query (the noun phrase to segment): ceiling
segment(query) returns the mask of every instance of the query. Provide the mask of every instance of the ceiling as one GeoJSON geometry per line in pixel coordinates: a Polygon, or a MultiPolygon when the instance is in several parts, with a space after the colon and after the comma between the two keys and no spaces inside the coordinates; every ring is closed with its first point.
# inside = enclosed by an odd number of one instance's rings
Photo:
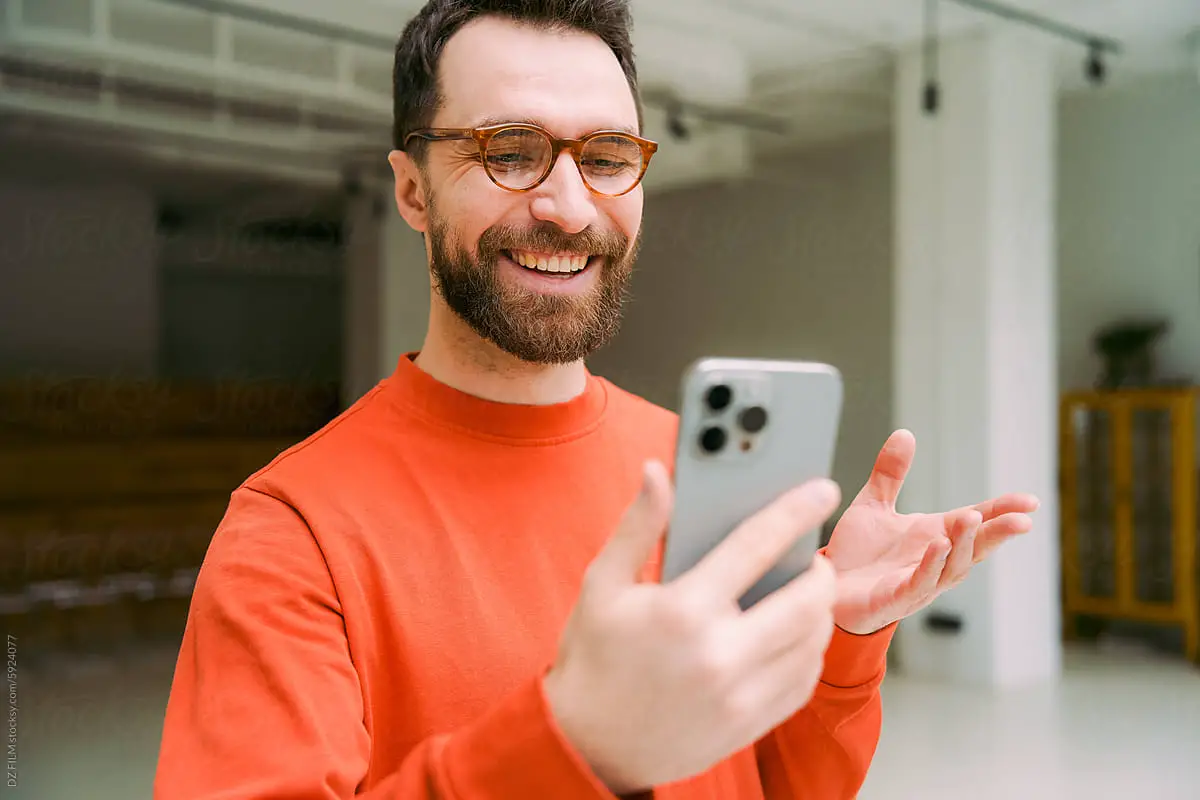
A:
{"type": "MultiPolygon", "coordinates": [[[[892,67],[896,52],[919,45],[924,34],[924,0],[633,0],[635,35],[643,81],[667,83],[699,100],[725,101],[745,108],[786,116],[792,123],[793,135],[786,144],[836,137],[855,130],[882,127],[891,123],[892,67]],[[740,94],[731,87],[744,82],[727,76],[745,71],[750,79],[740,94]]],[[[1200,0],[1001,0],[1006,5],[1121,42],[1123,53],[1109,60],[1111,82],[1120,84],[1146,74],[1192,69],[1187,34],[1200,30],[1200,0]]],[[[338,23],[365,31],[397,30],[422,4],[421,0],[339,0],[336,13],[325,0],[240,0],[264,8],[338,23]]],[[[1000,28],[1018,26],[952,0],[938,2],[938,32],[945,37],[983,27],[1000,28]]],[[[1086,51],[1082,46],[1046,36],[1056,47],[1061,85],[1066,92],[1087,87],[1082,65],[1086,51]]]]}
{"type": "MultiPolygon", "coordinates": [[[[67,114],[36,106],[0,117],[0,164],[7,175],[77,175],[98,161],[121,175],[138,174],[174,202],[223,204],[247,195],[243,186],[253,182],[265,196],[313,207],[310,195],[336,191],[341,175],[331,171],[329,156],[348,135],[386,145],[391,42],[422,0],[106,0],[112,15],[103,36],[129,35],[159,47],[112,54],[76,46],[98,42],[91,0],[0,0],[0,11],[19,5],[26,16],[58,27],[53,35],[24,49],[0,28],[0,54],[32,55],[130,79],[130,111],[123,116],[112,113],[112,91],[67,114]],[[177,53],[220,59],[222,50],[249,58],[211,80],[212,97],[196,99],[172,121],[143,122],[152,106],[167,107],[163,92],[146,92],[144,83],[193,87],[203,83],[177,53]],[[259,103],[302,101],[304,131],[286,120],[257,139],[232,136],[255,128],[228,124],[238,107],[217,95],[233,89],[259,103]],[[299,28],[337,29],[354,56],[345,62],[314,35],[285,37],[271,29],[276,17],[300,21],[299,28]],[[196,11],[227,7],[258,17],[222,40],[222,19],[196,11]],[[312,187],[306,193],[289,188],[299,183],[312,187]],[[70,40],[72,24],[84,32],[70,40]],[[140,162],[129,161],[135,144],[140,162]],[[256,69],[267,77],[254,84],[256,69]]],[[[702,178],[717,160],[712,153],[734,154],[714,169],[736,175],[754,154],[888,127],[892,114],[895,54],[922,42],[924,0],[632,0],[642,83],[702,104],[770,114],[788,120],[789,134],[747,134],[735,127],[706,125],[685,117],[697,135],[662,150],[654,172],[658,188],[702,178]]],[[[1187,34],[1200,28],[1200,0],[1004,0],[1008,4],[1121,42],[1123,53],[1109,60],[1110,82],[1119,84],[1149,73],[1190,70],[1187,34]]],[[[938,30],[945,37],[983,27],[1014,26],[950,0],[940,0],[938,30]]],[[[1055,45],[1063,90],[1082,89],[1084,48],[1061,41],[1055,45]]],[[[650,135],[667,140],[666,113],[649,110],[650,135]]]]}

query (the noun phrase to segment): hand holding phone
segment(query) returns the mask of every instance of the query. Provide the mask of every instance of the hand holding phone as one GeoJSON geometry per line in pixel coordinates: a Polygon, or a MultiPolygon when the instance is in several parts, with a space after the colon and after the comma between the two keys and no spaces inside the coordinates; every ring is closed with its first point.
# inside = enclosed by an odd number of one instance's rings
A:
{"type": "MultiPolygon", "coordinates": [[[[725,409],[685,410],[680,442],[681,466],[700,454],[685,455],[698,445],[709,459],[677,473],[675,496],[663,466],[648,464],[642,491],[629,508],[619,528],[588,569],[580,595],[543,684],[548,706],[561,732],[613,794],[634,793],[693,776],[758,740],[808,702],[823,670],[825,651],[833,634],[834,570],[803,538],[824,523],[840,504],[838,486],[825,479],[806,480],[805,472],[827,469],[829,450],[804,446],[831,440],[828,396],[811,407],[827,409],[810,436],[796,435],[804,409],[805,370],[731,372],[711,364],[689,373],[685,391],[696,402],[718,377],[734,390],[758,386],[757,393],[731,395],[725,409]],[[681,524],[671,551],[672,580],[657,584],[641,583],[640,571],[672,520],[681,524]],[[745,437],[773,426],[780,443],[801,446],[802,459],[745,437]],[[731,443],[742,453],[753,452],[755,443],[763,447],[760,466],[715,458],[731,443]],[[729,420],[738,415],[741,433],[728,428],[722,447],[715,447],[714,419],[729,420]],[[728,471],[729,484],[716,483],[709,469],[728,471]],[[772,418],[758,426],[756,406],[772,418]],[[785,581],[778,580],[790,570],[804,573],[785,581]],[[778,566],[799,554],[781,573],[778,566]],[[759,599],[744,610],[747,596],[759,599]]],[[[830,387],[826,377],[814,385],[830,387]]]]}
{"type": "MultiPolygon", "coordinates": [[[[674,580],[692,568],[744,521],[789,490],[809,480],[829,477],[836,448],[843,394],[841,374],[831,365],[811,362],[740,359],[700,359],[684,375],[675,475],[675,503],[666,543],[662,582],[674,580]]],[[[819,528],[800,538],[739,600],[747,609],[803,572],[819,546],[819,528]]]]}

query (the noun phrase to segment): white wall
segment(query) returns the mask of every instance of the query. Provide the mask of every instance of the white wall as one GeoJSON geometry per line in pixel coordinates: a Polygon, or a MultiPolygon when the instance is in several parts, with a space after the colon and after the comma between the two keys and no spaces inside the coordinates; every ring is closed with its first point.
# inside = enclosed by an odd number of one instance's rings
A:
{"type": "Polygon", "coordinates": [[[1192,74],[1172,78],[1150,79],[1128,87],[1095,90],[1066,97],[1060,108],[1059,264],[1060,374],[1062,389],[1092,386],[1101,368],[1090,343],[1096,328],[1127,316],[1167,316],[1174,328],[1158,349],[1163,371],[1200,381],[1200,84],[1192,74]]]}
{"type": "Polygon", "coordinates": [[[759,165],[750,181],[647,195],[644,244],[623,329],[617,340],[591,360],[593,370],[666,407],[676,408],[679,377],[687,363],[703,354],[823,360],[837,365],[846,379],[845,410],[834,477],[851,496],[866,479],[876,454],[890,430],[892,296],[891,147],[888,135],[848,141],[759,165]]]}
{"type": "Polygon", "coordinates": [[[133,187],[114,185],[8,185],[0,186],[0,374],[117,375],[145,376],[153,373],[156,364],[158,320],[156,266],[155,205],[150,194],[133,187]]]}

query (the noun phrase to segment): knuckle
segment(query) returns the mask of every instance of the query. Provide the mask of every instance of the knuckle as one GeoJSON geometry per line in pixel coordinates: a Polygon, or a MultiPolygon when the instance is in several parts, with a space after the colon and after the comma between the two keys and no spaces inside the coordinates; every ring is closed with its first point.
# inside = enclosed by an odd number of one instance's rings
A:
{"type": "Polygon", "coordinates": [[[729,683],[735,673],[735,662],[732,649],[716,637],[710,637],[697,648],[694,664],[695,676],[704,687],[710,690],[719,690],[729,683]]]}
{"type": "Polygon", "coordinates": [[[581,609],[580,622],[588,629],[599,635],[614,635],[627,626],[623,617],[613,606],[596,603],[591,603],[581,609]]]}
{"type": "Polygon", "coordinates": [[[705,625],[705,618],[696,602],[686,593],[679,592],[664,596],[654,609],[655,622],[658,628],[665,634],[672,637],[687,637],[698,633],[705,625]]]}

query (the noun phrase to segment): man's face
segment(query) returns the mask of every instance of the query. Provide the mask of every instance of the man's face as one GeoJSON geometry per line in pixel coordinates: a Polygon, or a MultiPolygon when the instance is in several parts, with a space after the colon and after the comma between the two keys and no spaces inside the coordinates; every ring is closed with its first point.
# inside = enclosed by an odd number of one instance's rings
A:
{"type": "MultiPolygon", "coordinates": [[[[526,193],[511,192],[495,185],[484,170],[475,141],[449,141],[428,144],[426,165],[429,250],[435,288],[450,309],[482,337],[523,361],[550,364],[577,361],[607,343],[616,332],[639,240],[643,198],[641,187],[616,199],[596,196],[587,189],[569,152],[561,153],[545,183],[526,193]]],[[[601,39],[577,32],[552,32],[489,16],[466,25],[447,42],[439,69],[444,103],[433,121],[433,127],[468,128],[503,122],[532,122],[558,137],[576,138],[600,129],[637,129],[637,108],[619,63],[601,39]]]]}

